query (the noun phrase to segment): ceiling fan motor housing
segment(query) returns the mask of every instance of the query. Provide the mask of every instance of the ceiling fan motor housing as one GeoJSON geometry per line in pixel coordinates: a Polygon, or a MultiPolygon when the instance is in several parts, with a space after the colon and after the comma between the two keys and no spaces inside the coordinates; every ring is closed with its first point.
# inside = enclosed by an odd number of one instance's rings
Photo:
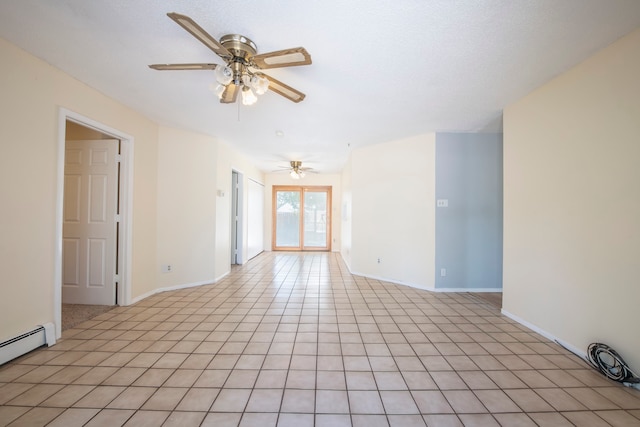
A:
{"type": "Polygon", "coordinates": [[[248,38],[238,34],[229,34],[224,36],[220,39],[220,43],[234,56],[231,59],[227,60],[227,64],[233,71],[233,81],[235,85],[240,86],[242,83],[242,77],[246,68],[247,67],[252,66],[250,62],[251,57],[255,55],[257,51],[257,48],[254,42],[248,38]]]}
{"type": "Polygon", "coordinates": [[[240,58],[248,62],[252,56],[254,56],[257,52],[257,48],[254,42],[248,38],[237,34],[229,34],[224,36],[220,39],[220,43],[235,57],[240,58]]]}

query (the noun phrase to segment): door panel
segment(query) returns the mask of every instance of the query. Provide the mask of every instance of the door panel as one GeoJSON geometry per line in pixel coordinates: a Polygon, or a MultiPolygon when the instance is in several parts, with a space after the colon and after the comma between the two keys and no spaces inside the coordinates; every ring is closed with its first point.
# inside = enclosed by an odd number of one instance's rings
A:
{"type": "Polygon", "coordinates": [[[272,250],[330,250],[330,241],[331,229],[329,220],[331,192],[331,187],[315,187],[273,186],[273,237],[272,250]]]}
{"type": "Polygon", "coordinates": [[[106,279],[106,263],[107,259],[106,248],[107,244],[106,239],[97,239],[89,239],[88,244],[89,253],[88,254],[88,278],[87,287],[103,287],[107,286],[106,279]]]}
{"type": "Polygon", "coordinates": [[[79,174],[65,174],[64,189],[64,223],[70,223],[74,222],[76,223],[80,221],[80,205],[81,185],[82,179],[79,174]]]}
{"type": "Polygon", "coordinates": [[[64,303],[114,305],[116,296],[116,226],[118,173],[117,156],[119,142],[115,140],[93,140],[89,141],[66,141],[65,166],[63,244],[63,272],[62,299],[64,303]]]}
{"type": "Polygon", "coordinates": [[[325,249],[328,247],[327,234],[327,195],[327,191],[316,191],[310,190],[304,192],[304,248],[317,249],[315,248],[325,249]]]}
{"type": "Polygon", "coordinates": [[[90,191],[89,196],[89,223],[103,223],[107,220],[106,215],[106,207],[107,187],[108,177],[105,175],[91,175],[88,177],[90,182],[89,187],[90,191]]]}
{"type": "Polygon", "coordinates": [[[275,245],[279,248],[294,248],[298,249],[301,245],[300,238],[300,192],[295,190],[292,191],[284,190],[276,192],[276,205],[275,209],[276,221],[276,234],[275,245]]]}
{"type": "Polygon", "coordinates": [[[75,238],[71,239],[66,237],[63,241],[63,251],[64,255],[63,264],[63,276],[67,287],[77,287],[80,283],[79,267],[80,251],[80,239],[75,238]]]}

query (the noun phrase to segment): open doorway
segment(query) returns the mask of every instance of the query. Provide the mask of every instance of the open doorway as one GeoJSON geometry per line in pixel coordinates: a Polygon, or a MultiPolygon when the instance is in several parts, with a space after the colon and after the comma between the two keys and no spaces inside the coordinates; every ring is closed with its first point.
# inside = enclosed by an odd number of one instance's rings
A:
{"type": "Polygon", "coordinates": [[[63,210],[62,281],[62,330],[68,329],[112,308],[117,304],[118,265],[119,191],[119,175],[120,141],[98,131],[67,120],[65,136],[65,158],[63,210]]]}
{"type": "Polygon", "coordinates": [[[63,325],[65,329],[117,305],[127,305],[130,300],[130,262],[131,232],[130,228],[131,208],[131,158],[132,138],[115,130],[75,113],[61,109],[59,117],[58,183],[57,190],[56,271],[54,295],[54,309],[57,337],[61,336],[63,325]]]}

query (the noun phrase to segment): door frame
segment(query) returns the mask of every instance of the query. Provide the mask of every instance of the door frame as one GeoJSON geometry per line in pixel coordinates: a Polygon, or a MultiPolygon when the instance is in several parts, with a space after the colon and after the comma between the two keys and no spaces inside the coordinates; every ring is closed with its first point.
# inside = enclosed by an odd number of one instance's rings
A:
{"type": "Polygon", "coordinates": [[[244,231],[244,209],[243,205],[244,195],[244,189],[243,187],[244,177],[243,173],[235,169],[232,169],[231,208],[231,265],[242,265],[244,260],[243,256],[244,238],[243,229],[244,231]],[[236,218],[234,218],[234,213],[236,218]]]}
{"type": "Polygon", "coordinates": [[[53,288],[54,302],[54,318],[57,339],[61,337],[62,297],[62,264],[64,181],[66,134],[66,120],[70,121],[110,136],[121,141],[119,198],[120,208],[120,220],[119,235],[117,239],[118,251],[117,260],[119,268],[118,275],[117,297],[118,305],[129,305],[131,300],[132,230],[133,164],[133,152],[134,138],[125,133],[75,112],[60,106],[58,113],[57,181],[56,179],[55,243],[53,288]]]}
{"type": "Polygon", "coordinates": [[[332,186],[278,185],[272,185],[272,207],[271,211],[272,221],[272,239],[271,241],[272,251],[315,251],[332,252],[332,224],[331,220],[332,214],[332,186]],[[300,191],[300,217],[299,226],[300,246],[296,247],[280,247],[276,246],[277,220],[277,216],[276,212],[277,206],[276,197],[277,191],[300,191]],[[304,245],[304,197],[305,191],[326,191],[327,195],[327,217],[326,221],[327,231],[327,244],[326,248],[307,246],[304,245]]]}

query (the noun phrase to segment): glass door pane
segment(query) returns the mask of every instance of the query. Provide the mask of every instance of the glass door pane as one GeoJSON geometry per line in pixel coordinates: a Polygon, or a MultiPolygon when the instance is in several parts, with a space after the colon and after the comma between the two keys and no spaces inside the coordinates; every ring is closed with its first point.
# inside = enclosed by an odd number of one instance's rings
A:
{"type": "Polygon", "coordinates": [[[298,248],[301,246],[300,239],[300,190],[288,191],[276,190],[275,205],[276,222],[275,226],[276,232],[275,246],[282,248],[298,248]]]}
{"type": "Polygon", "coordinates": [[[303,219],[304,223],[303,234],[303,245],[305,248],[328,249],[327,218],[327,190],[316,191],[304,189],[304,212],[303,219]]]}

